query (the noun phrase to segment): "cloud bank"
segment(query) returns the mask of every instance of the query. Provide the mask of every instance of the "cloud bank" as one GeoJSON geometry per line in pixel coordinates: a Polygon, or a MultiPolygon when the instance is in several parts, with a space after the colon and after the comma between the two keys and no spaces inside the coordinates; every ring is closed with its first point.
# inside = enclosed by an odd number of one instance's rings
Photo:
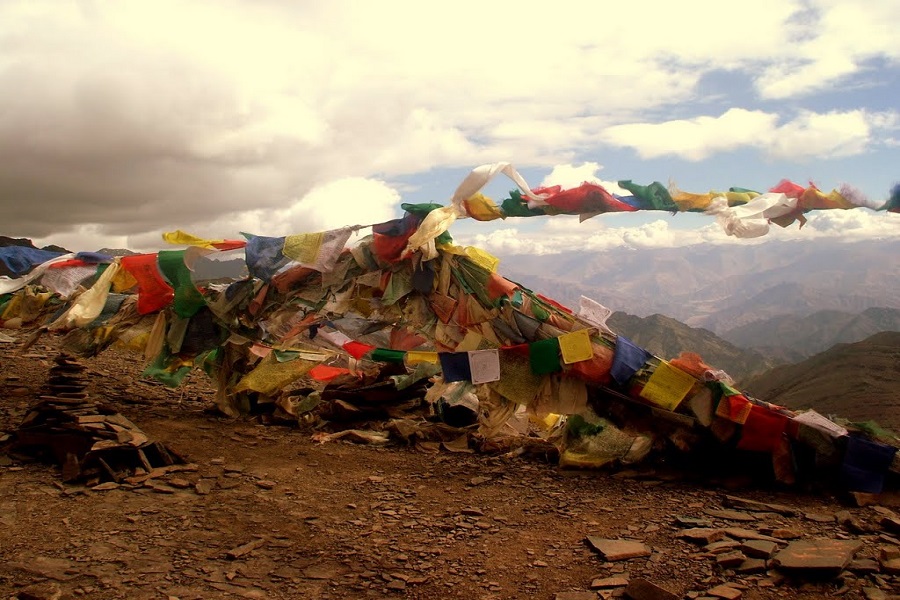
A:
{"type": "Polygon", "coordinates": [[[894,110],[806,104],[820,91],[882,85],[881,69],[896,73],[900,52],[891,35],[900,21],[900,6],[892,0],[874,0],[862,11],[825,0],[762,0],[751,5],[699,0],[683,2],[574,3],[457,2],[440,6],[403,0],[367,3],[345,1],[208,3],[189,0],[64,2],[11,0],[0,4],[0,202],[4,215],[0,234],[85,245],[141,245],[176,227],[220,237],[244,228],[275,236],[285,229],[350,224],[391,215],[400,180],[435,170],[511,159],[517,166],[542,167],[584,161],[586,155],[627,149],[644,158],[671,156],[695,162],[742,147],[776,159],[792,160],[852,156],[895,143],[898,118],[894,110]],[[716,109],[700,84],[719,73],[743,74],[752,96],[723,96],[727,106],[716,109]],[[783,110],[756,106],[771,99],[783,102],[783,110]]]}

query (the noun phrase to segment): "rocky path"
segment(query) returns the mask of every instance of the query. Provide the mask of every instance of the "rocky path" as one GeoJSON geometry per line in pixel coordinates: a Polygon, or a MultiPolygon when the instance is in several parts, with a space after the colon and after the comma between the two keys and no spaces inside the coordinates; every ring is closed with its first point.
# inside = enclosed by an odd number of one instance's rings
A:
{"type": "MultiPolygon", "coordinates": [[[[752,489],[730,490],[689,484],[658,474],[565,473],[545,463],[452,452],[426,453],[405,448],[361,446],[345,442],[315,443],[308,432],[246,420],[223,420],[208,413],[203,386],[175,392],[140,382],[129,360],[106,356],[91,366],[95,393],[104,393],[148,435],[180,451],[190,462],[92,488],[61,483],[59,468],[0,454],[0,598],[162,598],[338,598],[485,599],[528,598],[574,600],[628,596],[636,600],[678,598],[808,599],[830,597],[884,599],[900,593],[900,521],[888,506],[847,507],[831,497],[752,489]]],[[[11,432],[29,404],[28,390],[38,388],[52,357],[51,348],[37,349],[27,358],[1,348],[0,407],[3,428],[11,432]]]]}

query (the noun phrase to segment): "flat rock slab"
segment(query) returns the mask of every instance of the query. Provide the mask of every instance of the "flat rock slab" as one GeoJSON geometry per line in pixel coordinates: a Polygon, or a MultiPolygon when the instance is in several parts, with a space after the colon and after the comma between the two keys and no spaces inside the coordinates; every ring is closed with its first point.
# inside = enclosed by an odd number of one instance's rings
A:
{"type": "Polygon", "coordinates": [[[692,528],[681,530],[677,536],[695,543],[700,543],[706,545],[722,540],[725,536],[725,531],[721,529],[705,528],[692,528]]]}
{"type": "Polygon", "coordinates": [[[740,550],[749,557],[765,559],[771,558],[778,549],[778,545],[774,542],[762,540],[747,540],[740,546],[740,550]]]}
{"type": "Polygon", "coordinates": [[[625,596],[633,600],[680,600],[678,595],[645,579],[635,579],[630,581],[624,592],[625,596]]]}
{"type": "Polygon", "coordinates": [[[554,600],[597,600],[597,593],[584,591],[571,591],[569,592],[559,592],[555,594],[554,600]]]}
{"type": "Polygon", "coordinates": [[[823,572],[832,572],[836,575],[850,563],[854,556],[863,546],[862,542],[854,540],[814,539],[796,541],[791,543],[774,557],[774,562],[779,568],[793,570],[805,570],[823,572]]]}
{"type": "Polygon", "coordinates": [[[614,577],[598,578],[593,580],[590,586],[592,590],[614,588],[627,586],[629,582],[628,577],[618,576],[612,576],[614,577]]]}
{"type": "Polygon", "coordinates": [[[600,538],[595,536],[588,536],[587,541],[589,545],[601,555],[604,559],[610,562],[650,556],[652,552],[651,548],[645,544],[641,542],[630,540],[600,538]]]}
{"type": "Polygon", "coordinates": [[[708,509],[704,511],[708,516],[726,520],[747,522],[756,521],[757,519],[754,515],[742,511],[725,509],[721,510],[713,509],[708,509]]]}

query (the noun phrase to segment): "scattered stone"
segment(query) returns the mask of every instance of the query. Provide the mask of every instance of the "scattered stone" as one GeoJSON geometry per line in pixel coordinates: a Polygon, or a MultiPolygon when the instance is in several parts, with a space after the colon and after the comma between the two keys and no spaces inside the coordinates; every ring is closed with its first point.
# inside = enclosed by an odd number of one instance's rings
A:
{"type": "Polygon", "coordinates": [[[257,539],[231,549],[226,553],[226,557],[230,560],[234,560],[241,557],[266,544],[267,540],[264,538],[257,539]]]}
{"type": "Polygon", "coordinates": [[[889,596],[882,590],[878,588],[872,587],[864,587],[862,590],[864,598],[867,600],[888,600],[889,596]]]}
{"type": "Polygon", "coordinates": [[[208,495],[212,490],[212,482],[208,480],[200,480],[195,484],[194,488],[196,493],[200,495],[208,495]]]}
{"type": "Polygon", "coordinates": [[[598,578],[593,580],[590,585],[590,589],[606,589],[627,586],[629,582],[629,578],[622,576],[613,576],[615,577],[598,578]]]}
{"type": "Polygon", "coordinates": [[[778,539],[784,540],[797,539],[802,537],[802,533],[795,530],[784,528],[765,529],[766,534],[778,539]]]}
{"type": "Polygon", "coordinates": [[[835,519],[834,515],[823,514],[819,513],[805,513],[804,518],[810,521],[818,523],[833,523],[835,519]]]}
{"type": "Polygon", "coordinates": [[[117,483],[111,481],[107,482],[101,483],[90,488],[93,491],[107,491],[117,489],[121,486],[117,483]]]}
{"type": "Polygon", "coordinates": [[[748,558],[739,565],[734,568],[735,572],[744,575],[764,572],[767,568],[767,562],[765,559],[757,558],[748,558]]]}
{"type": "Polygon", "coordinates": [[[741,551],[730,551],[716,556],[716,565],[723,569],[729,569],[741,565],[747,558],[741,551]]]}
{"type": "Polygon", "coordinates": [[[740,540],[758,540],[771,541],[777,543],[784,544],[784,541],[774,537],[757,532],[752,530],[740,528],[725,528],[724,533],[730,537],[740,540]]]}
{"type": "Polygon", "coordinates": [[[712,522],[708,519],[697,518],[681,516],[677,516],[674,521],[679,525],[689,528],[707,528],[712,526],[712,522]]]}
{"type": "Polygon", "coordinates": [[[701,528],[692,528],[680,531],[677,535],[692,542],[708,545],[723,539],[726,535],[725,531],[721,529],[701,528]]]}
{"type": "Polygon", "coordinates": [[[704,547],[705,551],[712,554],[720,554],[740,547],[741,543],[737,540],[726,539],[721,541],[715,542],[704,547]]]}
{"type": "Polygon", "coordinates": [[[595,592],[577,591],[571,591],[567,592],[557,592],[555,595],[555,600],[597,600],[597,595],[595,592]]]}
{"type": "Polygon", "coordinates": [[[256,480],[254,483],[259,487],[263,489],[269,490],[274,489],[277,485],[276,481],[266,480],[256,480]]]}
{"type": "Polygon", "coordinates": [[[645,579],[632,579],[629,583],[625,590],[625,596],[634,600],[678,600],[679,596],[645,579]]]}
{"type": "Polygon", "coordinates": [[[896,575],[900,575],[900,547],[892,546],[884,546],[880,548],[879,556],[879,560],[882,570],[889,574],[896,575]]]}
{"type": "Polygon", "coordinates": [[[746,556],[754,558],[768,559],[772,557],[778,548],[777,544],[773,542],[762,540],[747,540],[741,544],[740,549],[746,556]]]}
{"type": "Polygon", "coordinates": [[[837,523],[852,533],[860,534],[861,533],[865,533],[867,530],[866,526],[857,518],[848,511],[845,510],[837,512],[835,516],[837,523]]]}
{"type": "Polygon", "coordinates": [[[885,516],[881,521],[881,526],[883,529],[896,534],[900,534],[900,518],[893,516],[885,516]]]}
{"type": "Polygon", "coordinates": [[[836,576],[849,564],[853,557],[862,547],[862,542],[855,540],[838,540],[821,538],[823,539],[803,540],[792,542],[775,556],[773,560],[775,565],[781,569],[792,570],[810,571],[826,575],[836,576]]]}
{"type": "Polygon", "coordinates": [[[746,522],[755,521],[758,519],[753,515],[745,512],[734,510],[722,510],[708,509],[703,512],[708,515],[717,518],[734,521],[741,521],[746,522]]]}
{"type": "Polygon", "coordinates": [[[762,512],[772,512],[786,516],[795,516],[798,512],[794,509],[785,505],[761,502],[736,496],[726,495],[725,500],[731,507],[762,512]]]}
{"type": "Polygon", "coordinates": [[[848,565],[847,570],[857,574],[863,574],[878,573],[880,569],[879,563],[876,560],[868,558],[863,558],[861,559],[855,559],[848,565]]]}
{"type": "Polygon", "coordinates": [[[16,600],[59,600],[62,596],[62,591],[59,585],[55,583],[39,583],[27,587],[20,590],[16,596],[16,600]]]}
{"type": "Polygon", "coordinates": [[[588,536],[587,540],[588,544],[602,556],[604,560],[612,562],[629,559],[650,556],[652,552],[650,547],[641,542],[631,540],[615,539],[607,539],[594,536],[588,536]]]}
{"type": "Polygon", "coordinates": [[[719,598],[727,600],[739,600],[742,596],[742,591],[726,585],[718,585],[706,591],[707,595],[715,598],[719,598]]]}

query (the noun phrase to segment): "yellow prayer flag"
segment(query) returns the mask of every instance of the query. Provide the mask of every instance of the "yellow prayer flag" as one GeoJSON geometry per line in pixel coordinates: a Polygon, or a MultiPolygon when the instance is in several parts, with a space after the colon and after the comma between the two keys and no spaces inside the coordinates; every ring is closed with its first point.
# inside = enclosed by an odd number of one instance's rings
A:
{"type": "Polygon", "coordinates": [[[457,345],[456,350],[458,352],[464,352],[482,349],[482,343],[484,339],[480,332],[472,330],[467,330],[465,336],[461,342],[457,345]]]}
{"type": "Polygon", "coordinates": [[[706,210],[709,206],[713,197],[709,194],[701,194],[685,192],[678,192],[672,195],[672,199],[678,207],[680,211],[697,210],[706,210]]]}
{"type": "Polygon", "coordinates": [[[562,357],[565,364],[570,364],[587,360],[593,359],[593,350],[588,329],[581,329],[563,335],[558,338],[562,357]]]}
{"type": "Polygon", "coordinates": [[[414,351],[407,351],[405,358],[406,366],[411,366],[421,363],[439,364],[438,352],[414,351]]]}
{"type": "Polygon", "coordinates": [[[178,245],[197,246],[205,248],[214,249],[214,244],[225,240],[214,240],[204,239],[185,232],[181,230],[176,230],[172,232],[167,232],[162,234],[163,240],[169,244],[178,245]]]}
{"type": "Polygon", "coordinates": [[[478,248],[469,246],[465,248],[465,254],[467,258],[477,265],[492,273],[495,272],[500,261],[499,259],[488,252],[478,248]]]}
{"type": "Polygon", "coordinates": [[[694,377],[677,368],[672,366],[667,361],[661,361],[644,386],[640,394],[644,398],[656,405],[667,410],[674,411],[697,381],[694,377]]]}
{"type": "Polygon", "coordinates": [[[116,293],[120,293],[135,287],[138,283],[135,277],[126,269],[120,269],[115,274],[111,282],[112,291],[116,293]]]}
{"type": "Polygon", "coordinates": [[[318,363],[301,359],[297,359],[286,362],[277,362],[274,352],[267,356],[250,372],[243,377],[235,388],[235,392],[253,390],[267,395],[271,395],[283,389],[307,373],[318,363]]]}
{"type": "Polygon", "coordinates": [[[464,203],[467,212],[469,216],[479,221],[489,221],[501,218],[504,216],[499,207],[489,198],[480,193],[477,193],[467,199],[464,203]]]}
{"type": "Polygon", "coordinates": [[[726,198],[729,206],[738,206],[747,203],[758,196],[759,194],[755,192],[726,192],[723,194],[726,198]]]}
{"type": "Polygon", "coordinates": [[[282,251],[284,255],[301,263],[306,264],[312,264],[316,262],[320,250],[323,243],[325,232],[298,234],[286,236],[282,251]]]}

